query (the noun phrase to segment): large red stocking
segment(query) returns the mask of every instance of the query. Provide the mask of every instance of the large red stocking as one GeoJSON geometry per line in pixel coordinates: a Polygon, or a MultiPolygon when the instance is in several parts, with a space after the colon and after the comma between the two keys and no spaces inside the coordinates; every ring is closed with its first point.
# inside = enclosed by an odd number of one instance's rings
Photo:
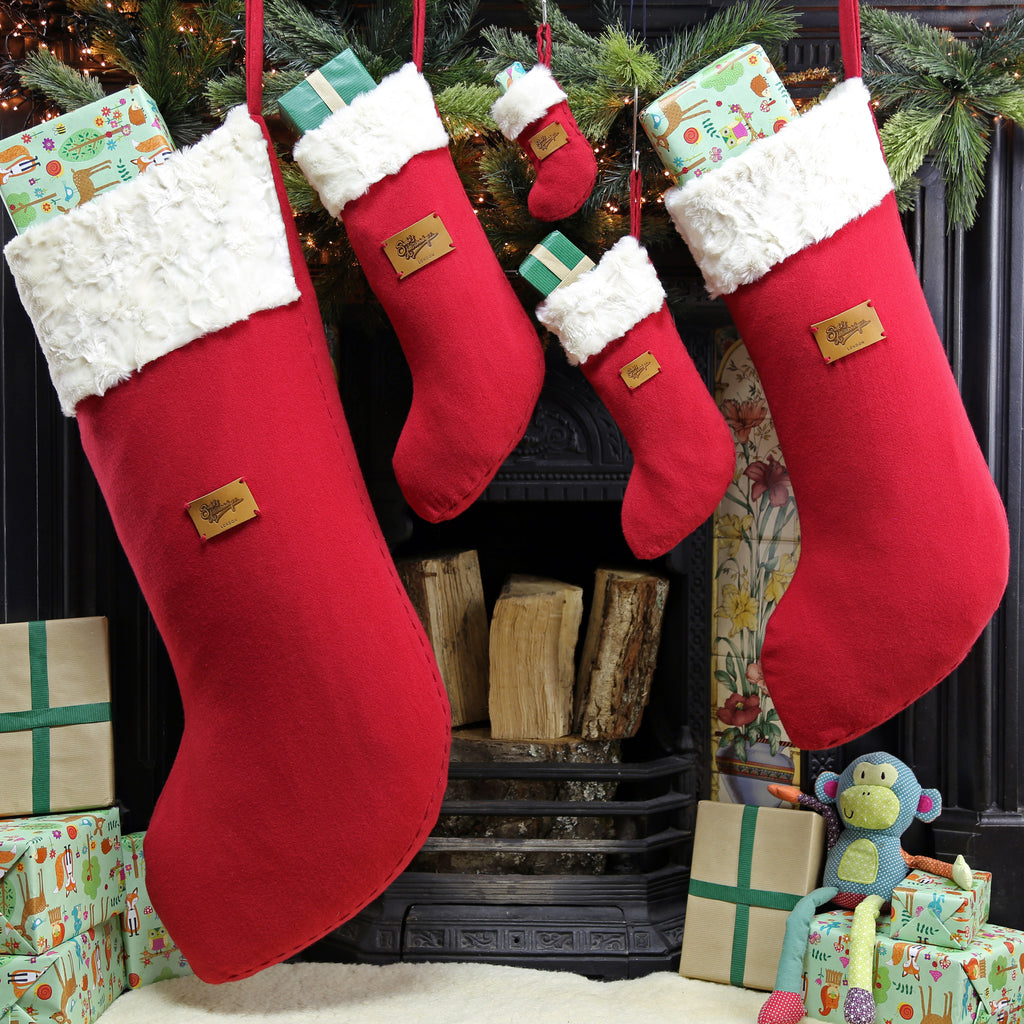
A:
{"type": "Polygon", "coordinates": [[[945,677],[963,659],[1001,601],[1008,574],[1008,531],[1004,508],[963,406],[906,244],[861,73],[856,0],[842,0],[843,58],[851,75],[821,103],[770,139],[760,140],[713,172],[667,193],[665,204],[700,266],[711,294],[723,295],[764,385],[800,517],[801,549],[796,575],[768,621],[760,658],[765,682],[789,736],[801,748],[828,748],[851,740],[893,716],[945,677]],[[817,337],[837,342],[827,359],[817,337]]]}
{"type": "MultiPolygon", "coordinates": [[[[333,379],[316,303],[262,119],[237,107],[221,127],[159,169],[9,243],[6,254],[46,355],[65,412],[78,418],[82,443],[177,674],[186,715],[182,742],[145,839],[150,895],[169,933],[202,979],[218,982],[240,978],[292,955],[362,909],[405,866],[433,826],[445,785],[450,713],[432,654],[394,570],[362,482],[333,379]],[[242,478],[221,496],[211,493],[242,478]]],[[[250,8],[249,54],[259,60],[259,7],[250,8]]],[[[249,108],[259,111],[258,76],[250,70],[249,108]]]]}

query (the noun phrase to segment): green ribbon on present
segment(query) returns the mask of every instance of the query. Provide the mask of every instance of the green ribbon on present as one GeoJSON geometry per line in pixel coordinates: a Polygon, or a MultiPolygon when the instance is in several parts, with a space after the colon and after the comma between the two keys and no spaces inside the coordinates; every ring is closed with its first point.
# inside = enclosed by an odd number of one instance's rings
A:
{"type": "Polygon", "coordinates": [[[731,886],[691,879],[688,890],[691,895],[736,904],[736,910],[730,971],[730,983],[734,986],[743,987],[746,956],[749,931],[749,912],[751,906],[790,912],[802,897],[797,895],[769,890],[750,889],[750,882],[758,806],[745,805],[741,825],[736,886],[731,886]]]}
{"type": "Polygon", "coordinates": [[[53,708],[49,707],[49,689],[46,628],[45,620],[29,622],[29,647],[31,710],[0,713],[0,733],[32,730],[32,797],[34,815],[50,811],[50,728],[62,726],[111,721],[111,706],[109,702],[102,702],[53,708]]]}

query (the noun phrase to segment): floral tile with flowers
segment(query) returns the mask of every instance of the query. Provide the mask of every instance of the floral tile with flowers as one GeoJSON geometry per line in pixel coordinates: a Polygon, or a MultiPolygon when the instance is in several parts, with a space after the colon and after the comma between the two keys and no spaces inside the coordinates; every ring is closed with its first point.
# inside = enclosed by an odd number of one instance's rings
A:
{"type": "Polygon", "coordinates": [[[759,658],[767,620],[792,578],[799,556],[799,524],[790,482],[761,383],[743,343],[731,329],[717,333],[716,398],[733,433],[737,451],[736,475],[714,515],[714,602],[712,668],[713,795],[720,801],[776,806],[780,802],[767,791],[768,783],[798,783],[796,751],[790,744],[765,686],[759,658]]]}

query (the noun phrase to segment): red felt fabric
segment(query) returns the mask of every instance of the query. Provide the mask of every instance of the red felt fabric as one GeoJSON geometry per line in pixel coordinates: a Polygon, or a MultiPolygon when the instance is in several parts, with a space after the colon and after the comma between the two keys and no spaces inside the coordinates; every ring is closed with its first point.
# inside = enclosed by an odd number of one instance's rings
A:
{"type": "MultiPolygon", "coordinates": [[[[315,298],[291,217],[284,217],[301,300],[263,313],[173,351],[105,394],[78,404],[82,441],[119,535],[171,657],[185,707],[185,728],[177,758],[157,804],[146,838],[148,885],[156,911],[199,977],[214,983],[241,978],[298,952],[360,910],[400,872],[421,845],[436,819],[446,782],[450,714],[433,654],[396,574],[366,493],[335,386],[315,298]],[[185,510],[185,503],[244,476],[260,508],[260,517],[202,543],[185,510]]],[[[288,203],[273,159],[282,210],[288,203]]]]}
{"type": "Polygon", "coordinates": [[[1001,601],[1008,574],[1008,531],[1005,511],[969,422],[911,260],[892,194],[883,203],[824,241],[791,256],[760,279],[725,298],[762,381],[792,485],[800,521],[801,551],[795,576],[768,622],[761,659],[766,685],[791,740],[799,747],[818,750],[848,742],[888,719],[942,680],[965,656],[1001,601]],[[887,336],[877,343],[826,365],[808,326],[871,299],[887,336]]]}
{"type": "Polygon", "coordinates": [[[541,221],[550,222],[565,219],[577,212],[591,193],[596,179],[597,167],[593,148],[578,127],[566,100],[562,100],[525,128],[517,138],[535,170],[536,179],[528,195],[528,208],[532,216],[541,221]],[[543,159],[537,157],[529,141],[554,123],[560,124],[565,131],[569,141],[543,159]]]}
{"type": "Polygon", "coordinates": [[[457,516],[478,497],[526,430],[543,382],[544,364],[537,333],[500,266],[464,190],[447,147],[414,155],[398,172],[373,184],[365,194],[345,205],[340,216],[367,279],[391,320],[411,371],[413,386],[412,404],[394,453],[393,466],[404,496],[417,514],[433,523],[457,516]],[[384,251],[383,242],[431,213],[436,213],[451,236],[455,249],[400,280],[384,251]]]}
{"type": "Polygon", "coordinates": [[[634,458],[621,512],[623,533],[630,548],[638,558],[651,559],[668,552],[712,513],[729,485],[735,468],[735,449],[730,431],[681,340],[666,303],[624,334],[580,366],[622,431],[634,458]],[[620,369],[649,351],[660,363],[660,373],[631,390],[620,376],[620,369]]]}

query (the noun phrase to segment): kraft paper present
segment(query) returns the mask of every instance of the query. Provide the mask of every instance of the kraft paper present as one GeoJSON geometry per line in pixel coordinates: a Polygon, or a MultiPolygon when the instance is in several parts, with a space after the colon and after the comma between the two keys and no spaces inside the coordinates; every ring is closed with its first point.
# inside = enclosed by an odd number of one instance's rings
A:
{"type": "MultiPolygon", "coordinates": [[[[983,925],[968,949],[953,949],[895,940],[887,935],[888,921],[882,916],[877,924],[874,966],[874,996],[877,1020],[925,1024],[928,1020],[949,1024],[1021,1024],[1024,983],[1020,960],[1024,950],[1024,932],[993,925],[983,925]]],[[[854,911],[834,910],[817,914],[811,924],[804,960],[804,1004],[810,1018],[841,1024],[848,985],[847,976],[850,932],[854,911]]]]}
{"type": "Polygon", "coordinates": [[[159,981],[192,974],[192,970],[157,915],[149,898],[146,881],[144,842],[144,831],[124,836],[122,842],[125,878],[125,908],[120,917],[127,987],[132,989],[159,981]]]}
{"type": "Polygon", "coordinates": [[[19,234],[40,223],[55,218],[164,162],[173,150],[173,142],[154,101],[137,84],[0,141],[0,196],[19,234]]]}
{"type": "Polygon", "coordinates": [[[124,875],[121,852],[120,816],[116,807],[68,815],[50,815],[0,821],[0,954],[41,954],[119,914],[124,906],[124,875]]]}
{"type": "Polygon", "coordinates": [[[114,803],[114,765],[107,619],[92,617],[6,624],[0,624],[0,778],[0,816],[26,815],[107,806],[114,803]]]}
{"type": "Polygon", "coordinates": [[[962,890],[949,879],[922,871],[914,871],[893,891],[888,935],[893,939],[952,948],[967,948],[988,917],[991,895],[991,873],[979,871],[973,873],[974,889],[962,890]]]}
{"type": "Polygon", "coordinates": [[[676,184],[707,173],[757,140],[777,133],[798,116],[797,109],[763,49],[755,44],[748,44],[730,52],[650,103],[639,115],[640,122],[661,161],[676,184]]]}
{"type": "Polygon", "coordinates": [[[546,297],[559,286],[570,283],[595,266],[594,262],[560,232],[554,230],[538,243],[524,259],[519,268],[519,273],[546,297]]]}
{"type": "Polygon", "coordinates": [[[684,976],[768,991],[774,987],[788,913],[800,898],[818,887],[825,851],[824,820],[817,814],[807,811],[703,801],[699,802],[679,973],[684,976]]]}
{"type": "Polygon", "coordinates": [[[92,1024],[124,990],[123,952],[119,924],[115,919],[100,923],[90,932],[73,938],[38,956],[0,956],[0,1020],[7,1024],[92,1024]]]}
{"type": "Polygon", "coordinates": [[[282,118],[299,134],[315,129],[335,111],[351,103],[356,96],[375,88],[376,84],[352,50],[346,49],[326,64],[306,77],[300,84],[287,92],[278,100],[282,118]]]}

